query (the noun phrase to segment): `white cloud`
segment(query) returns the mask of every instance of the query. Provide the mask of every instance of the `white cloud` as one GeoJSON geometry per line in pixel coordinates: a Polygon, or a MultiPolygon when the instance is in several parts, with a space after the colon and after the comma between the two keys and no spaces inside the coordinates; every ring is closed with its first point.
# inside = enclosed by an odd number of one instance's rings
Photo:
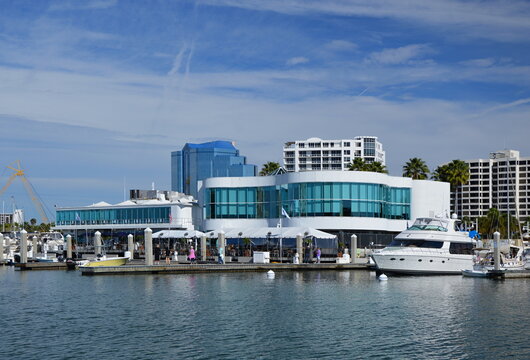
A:
{"type": "Polygon", "coordinates": [[[403,64],[408,62],[411,60],[416,59],[424,55],[432,52],[431,48],[427,45],[423,44],[413,44],[397,48],[385,49],[379,52],[375,52],[369,55],[367,59],[368,62],[382,64],[390,65],[397,64],[403,64]]]}
{"type": "Polygon", "coordinates": [[[304,57],[294,57],[289,59],[288,59],[286,63],[287,65],[292,66],[309,62],[309,59],[308,59],[304,57]]]}

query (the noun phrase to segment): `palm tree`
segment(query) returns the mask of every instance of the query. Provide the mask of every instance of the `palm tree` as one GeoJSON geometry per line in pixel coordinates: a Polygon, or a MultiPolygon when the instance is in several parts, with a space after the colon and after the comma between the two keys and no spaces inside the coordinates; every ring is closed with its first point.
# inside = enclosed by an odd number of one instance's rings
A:
{"type": "Polygon", "coordinates": [[[410,159],[403,167],[403,177],[409,177],[413,179],[420,180],[427,179],[427,174],[430,173],[429,169],[425,162],[421,159],[416,157],[410,159]]]}
{"type": "Polygon", "coordinates": [[[388,173],[388,172],[385,165],[378,161],[374,161],[374,162],[366,164],[364,172],[365,171],[375,172],[382,173],[388,173]]]}
{"type": "Polygon", "coordinates": [[[458,213],[458,191],[461,187],[463,185],[468,183],[470,175],[469,170],[469,165],[465,162],[461,160],[453,160],[451,163],[447,164],[447,181],[451,184],[451,188],[455,193],[455,213],[458,213]]]}
{"type": "Polygon", "coordinates": [[[280,164],[276,162],[272,162],[270,161],[266,163],[265,163],[259,173],[260,176],[266,176],[271,175],[280,168],[280,164]]]}
{"type": "Polygon", "coordinates": [[[440,167],[439,165],[431,175],[431,179],[436,181],[447,182],[447,165],[441,165],[440,167]]]}
{"type": "Polygon", "coordinates": [[[350,171],[365,171],[366,165],[367,165],[363,159],[359,157],[357,157],[349,164],[348,169],[350,171]]]}

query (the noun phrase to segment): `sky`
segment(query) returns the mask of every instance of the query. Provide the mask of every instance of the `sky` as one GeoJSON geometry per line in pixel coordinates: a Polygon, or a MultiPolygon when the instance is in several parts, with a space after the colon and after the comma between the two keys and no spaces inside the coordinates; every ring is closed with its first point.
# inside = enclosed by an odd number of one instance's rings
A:
{"type": "MultiPolygon", "coordinates": [[[[54,207],[82,206],[101,201],[116,203],[124,200],[124,189],[170,188],[170,151],[180,150],[185,144],[217,140],[233,140],[248,162],[259,166],[268,161],[281,162],[284,142],[317,137],[324,139],[349,139],[361,135],[377,136],[384,146],[389,174],[400,177],[406,160],[415,157],[423,158],[431,169],[454,159],[488,158],[490,152],[509,148],[519,150],[522,156],[530,156],[530,1],[387,0],[158,0],[148,1],[116,0],[0,0],[0,186],[4,185],[12,171],[5,167],[20,159],[27,176],[53,219],[54,207]]],[[[26,218],[39,217],[18,179],[0,197],[3,207],[10,210],[14,204],[26,211],[26,218]]]]}

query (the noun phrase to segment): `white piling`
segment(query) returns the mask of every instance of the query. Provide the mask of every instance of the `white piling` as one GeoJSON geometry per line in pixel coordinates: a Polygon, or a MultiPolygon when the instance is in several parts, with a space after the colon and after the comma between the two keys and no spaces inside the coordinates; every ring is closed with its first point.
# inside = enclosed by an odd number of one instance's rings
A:
{"type": "Polygon", "coordinates": [[[23,229],[21,232],[20,251],[20,263],[27,263],[27,231],[23,229]]]}
{"type": "Polygon", "coordinates": [[[300,257],[300,254],[303,254],[303,240],[302,233],[301,235],[300,233],[296,235],[296,252],[300,257]]]}
{"type": "Polygon", "coordinates": [[[145,254],[145,264],[149,266],[152,266],[154,261],[153,252],[152,231],[149,227],[144,230],[145,254]]]}
{"type": "Polygon", "coordinates": [[[97,230],[94,234],[94,247],[95,255],[96,257],[101,254],[102,254],[102,250],[101,233],[98,231],[97,230]]]}
{"type": "Polygon", "coordinates": [[[493,237],[494,235],[494,270],[498,271],[499,269],[500,271],[500,233],[498,232],[494,232],[493,237]]]}
{"type": "Polygon", "coordinates": [[[73,257],[72,254],[73,253],[72,248],[72,237],[69,233],[66,237],[67,243],[67,259],[71,259],[73,257]]]}
{"type": "Polygon", "coordinates": [[[0,261],[3,261],[4,259],[4,238],[2,233],[0,233],[0,261]]]}
{"type": "Polygon", "coordinates": [[[37,258],[37,252],[38,241],[37,236],[33,236],[32,239],[32,258],[35,259],[37,258]]]}
{"type": "Polygon", "coordinates": [[[133,260],[134,256],[134,238],[132,234],[129,234],[128,237],[128,250],[130,254],[129,255],[129,259],[132,260],[133,260]]]}
{"type": "Polygon", "coordinates": [[[206,242],[207,244],[207,239],[205,235],[204,235],[200,237],[201,251],[201,259],[202,261],[206,261],[206,257],[207,251],[206,253],[207,247],[206,242]]]}
{"type": "Polygon", "coordinates": [[[225,233],[222,231],[221,230],[218,234],[218,239],[217,243],[218,247],[219,255],[221,259],[223,264],[225,263],[225,233]]]}
{"type": "Polygon", "coordinates": [[[352,236],[351,234],[351,255],[350,259],[351,263],[356,263],[357,257],[357,237],[354,233],[352,236]]]}

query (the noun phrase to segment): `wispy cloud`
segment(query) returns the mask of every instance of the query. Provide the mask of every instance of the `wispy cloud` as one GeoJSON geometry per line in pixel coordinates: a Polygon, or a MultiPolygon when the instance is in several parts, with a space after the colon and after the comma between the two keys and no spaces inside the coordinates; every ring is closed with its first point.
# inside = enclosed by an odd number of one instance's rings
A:
{"type": "Polygon", "coordinates": [[[82,1],[66,0],[61,0],[51,4],[50,9],[52,11],[80,10],[91,10],[106,9],[115,6],[118,2],[118,0],[86,0],[82,1]]]}
{"type": "Polygon", "coordinates": [[[512,1],[508,2],[495,0],[485,1],[473,0],[469,1],[451,0],[428,1],[420,0],[410,0],[405,2],[389,0],[339,0],[317,1],[293,0],[202,0],[202,2],[217,6],[227,6],[244,8],[259,11],[274,11],[285,14],[302,15],[309,13],[331,14],[345,17],[354,16],[389,19],[393,19],[416,23],[432,27],[444,27],[444,33],[458,33],[462,36],[494,39],[502,41],[519,41],[526,42],[530,39],[526,36],[530,31],[530,23],[528,19],[530,12],[530,3],[522,1],[512,1]]]}
{"type": "Polygon", "coordinates": [[[358,45],[350,41],[344,40],[332,40],[332,41],[326,44],[326,48],[327,48],[334,51],[353,51],[357,50],[358,46],[358,45]]]}
{"type": "Polygon", "coordinates": [[[424,56],[426,54],[432,53],[432,49],[428,45],[422,44],[413,44],[397,48],[385,49],[379,52],[375,52],[371,54],[367,57],[366,61],[372,63],[390,65],[407,63],[414,59],[417,59],[424,56]]]}
{"type": "Polygon", "coordinates": [[[295,57],[288,59],[286,62],[287,65],[292,66],[302,64],[310,62],[308,61],[310,60],[305,57],[295,57]]]}

